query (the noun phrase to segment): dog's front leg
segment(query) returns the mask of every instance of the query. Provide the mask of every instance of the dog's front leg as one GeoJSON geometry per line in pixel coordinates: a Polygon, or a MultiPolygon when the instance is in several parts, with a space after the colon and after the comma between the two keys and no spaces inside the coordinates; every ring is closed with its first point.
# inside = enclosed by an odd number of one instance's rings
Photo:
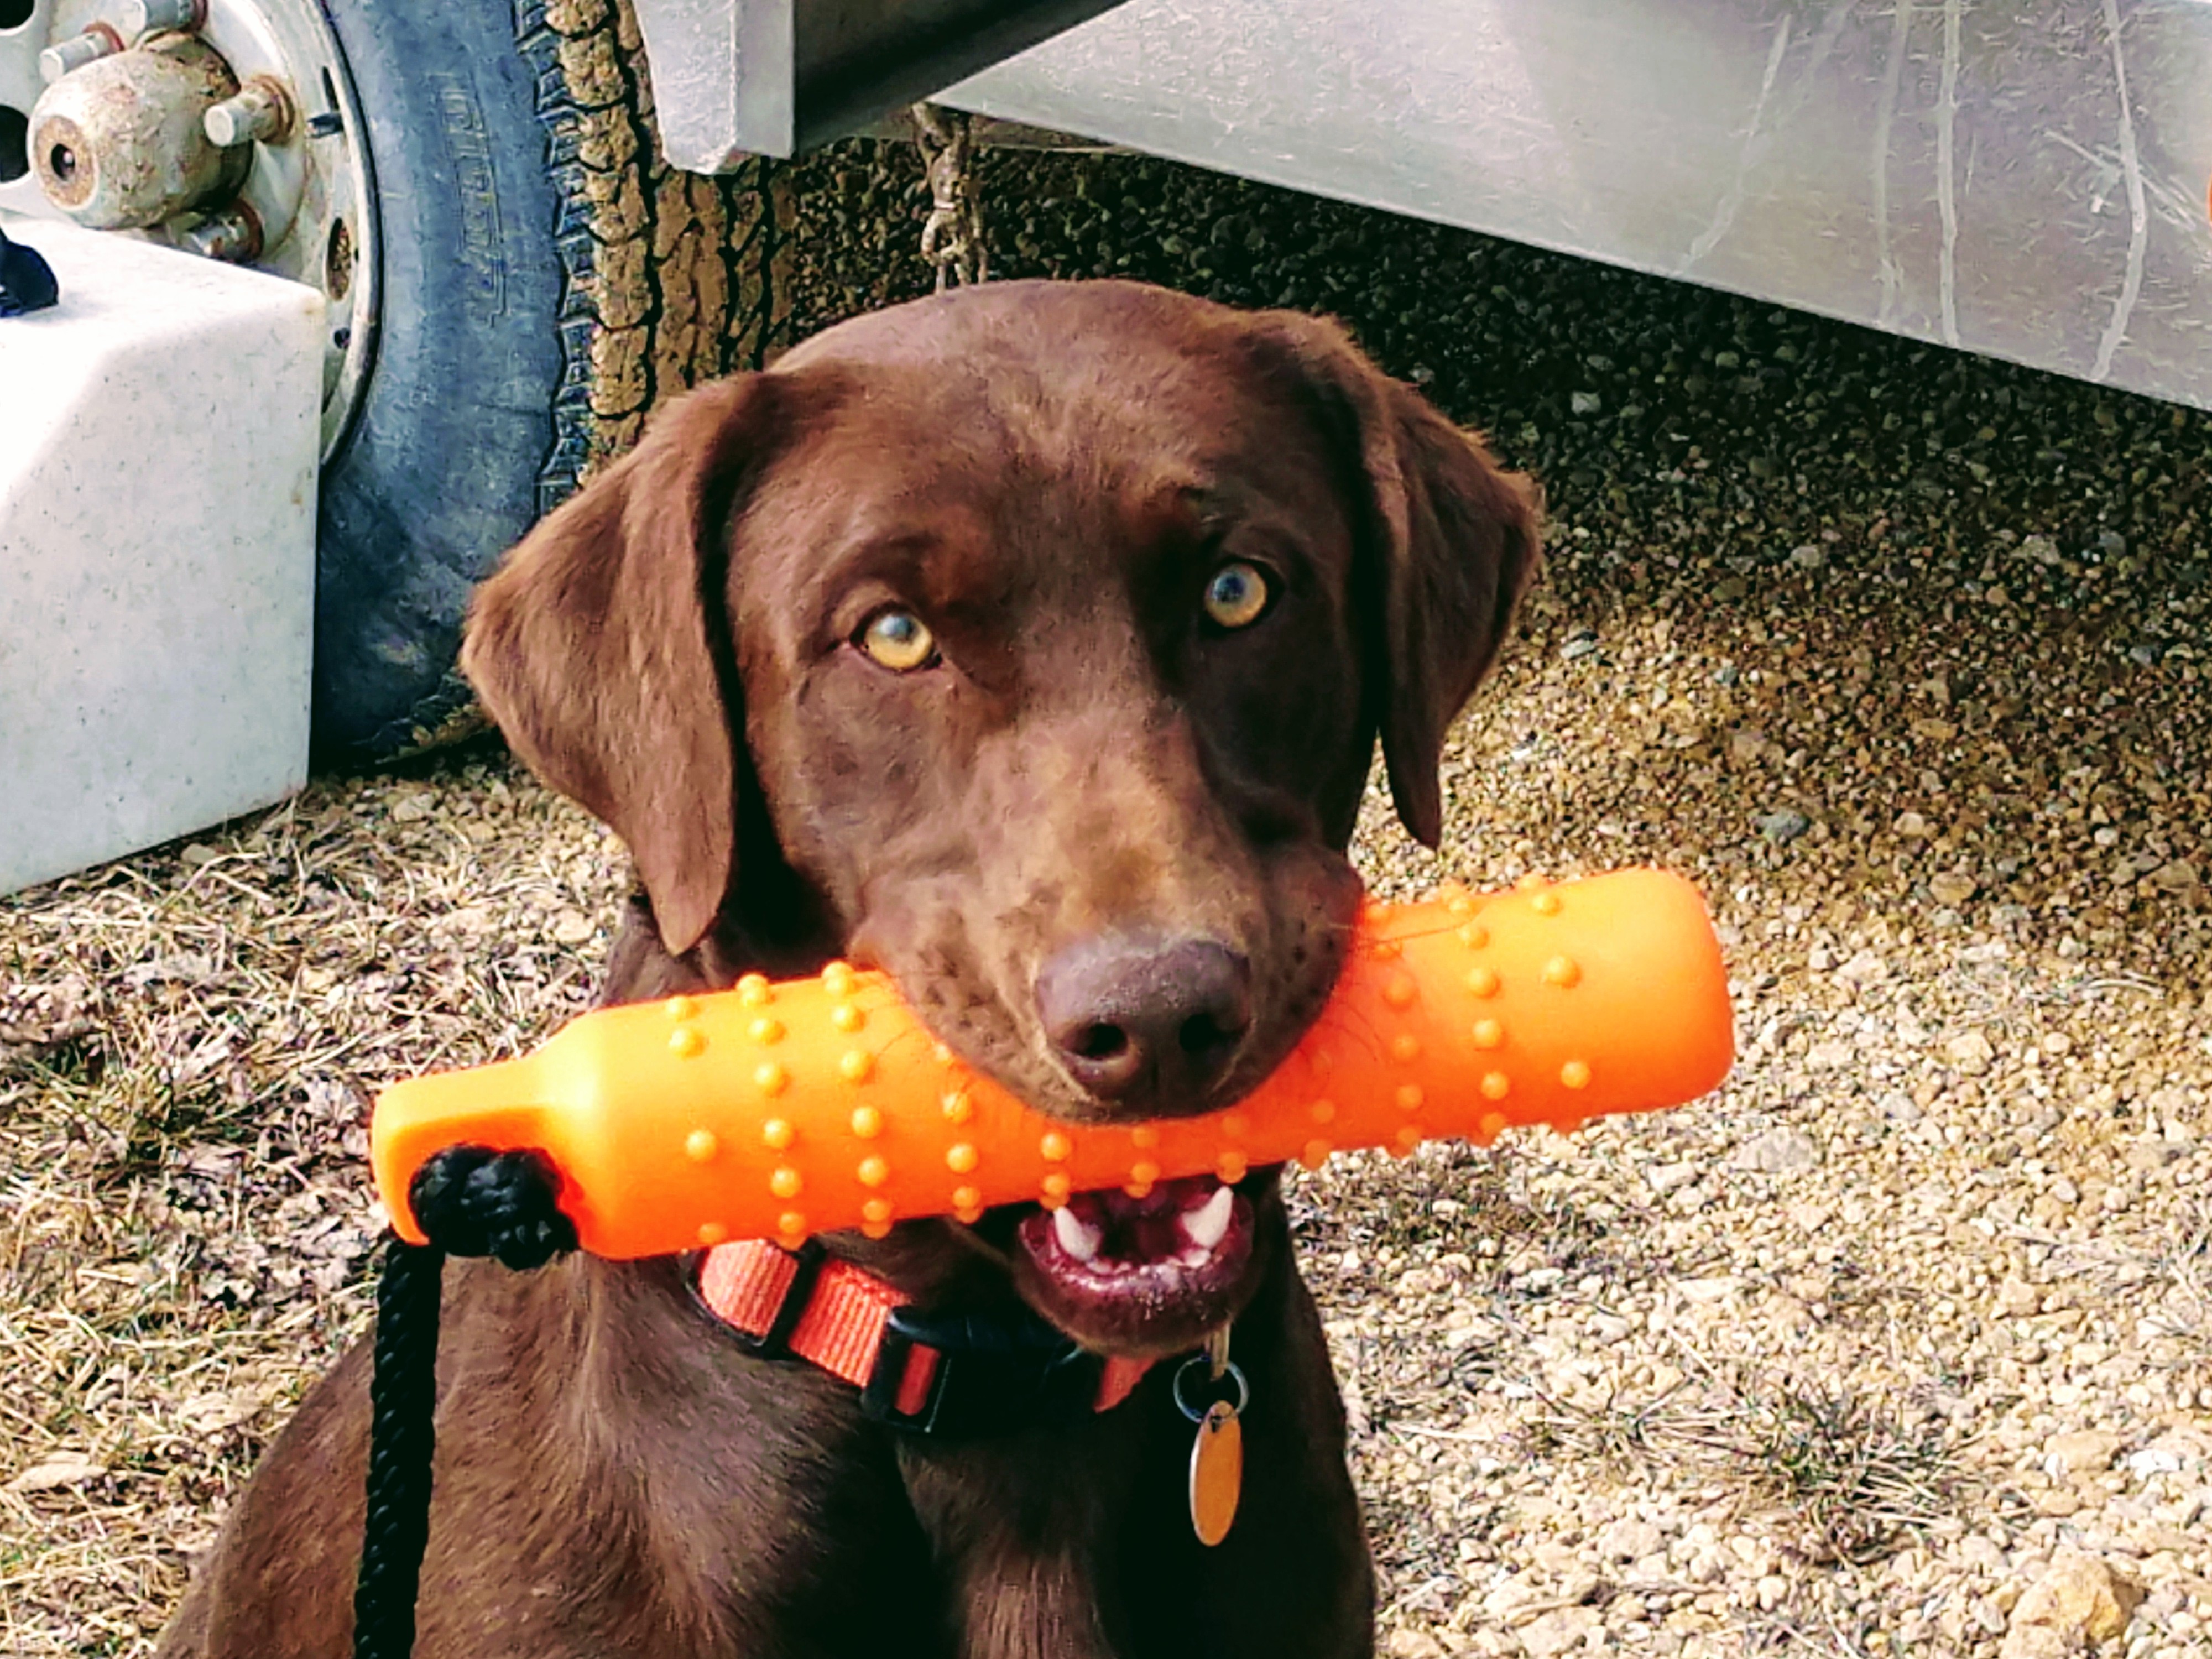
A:
{"type": "Polygon", "coordinates": [[[1127,1438],[1126,1425],[1103,1421],[1085,1430],[1033,1431],[983,1443],[943,1447],[913,1442],[901,1447],[901,1462],[910,1500],[946,1580],[954,1650],[964,1659],[1113,1659],[1121,1650],[1106,1627],[1099,1580],[1117,1514],[1128,1503],[1130,1458],[1107,1443],[1127,1438]]]}
{"type": "Polygon", "coordinates": [[[1111,1659],[1115,1651],[1104,1630],[1091,1565],[1064,1554],[1045,1558],[1019,1548],[963,1576],[957,1602],[963,1624],[957,1651],[966,1659],[1111,1659]]]}

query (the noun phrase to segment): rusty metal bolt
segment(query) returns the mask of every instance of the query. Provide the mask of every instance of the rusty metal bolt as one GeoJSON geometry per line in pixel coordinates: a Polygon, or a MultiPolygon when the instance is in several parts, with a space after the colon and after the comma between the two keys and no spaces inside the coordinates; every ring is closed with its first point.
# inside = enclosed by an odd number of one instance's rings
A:
{"type": "Polygon", "coordinates": [[[221,56],[196,37],[172,33],[90,64],[47,87],[32,110],[28,136],[31,159],[46,198],[76,223],[95,229],[144,228],[234,191],[251,163],[251,149],[224,150],[210,143],[202,123],[206,110],[238,92],[236,79],[221,56]]]}
{"type": "Polygon", "coordinates": [[[88,25],[82,33],[42,51],[38,60],[44,84],[51,85],[71,71],[124,50],[125,43],[112,27],[103,21],[95,21],[88,25]]]}
{"type": "Polygon", "coordinates": [[[264,239],[259,218],[250,205],[240,200],[210,213],[187,229],[178,232],[173,239],[178,248],[227,263],[248,263],[260,257],[264,239]]]}
{"type": "Polygon", "coordinates": [[[125,0],[119,12],[125,33],[134,40],[143,40],[146,35],[165,30],[196,32],[206,22],[205,0],[125,0]]]}
{"type": "Polygon", "coordinates": [[[203,128],[210,143],[227,149],[255,142],[274,143],[283,138],[293,124],[293,103],[287,88],[276,77],[264,74],[252,76],[238,94],[207,109],[203,119],[203,128]]]}

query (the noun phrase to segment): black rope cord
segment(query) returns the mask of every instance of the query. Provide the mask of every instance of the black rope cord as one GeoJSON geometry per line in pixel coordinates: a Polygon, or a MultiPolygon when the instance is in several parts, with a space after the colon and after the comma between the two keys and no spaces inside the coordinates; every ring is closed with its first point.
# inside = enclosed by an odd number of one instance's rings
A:
{"type": "Polygon", "coordinates": [[[380,1276],[371,1393],[372,1417],[363,1539],[355,1599],[354,1659],[409,1659],[415,1641],[416,1599],[428,1524],[442,1268],[447,1255],[495,1258],[511,1269],[531,1270],[576,1247],[574,1226],[557,1207],[560,1176],[550,1161],[536,1152],[501,1152],[457,1146],[428,1158],[410,1185],[410,1204],[429,1243],[418,1247],[387,1234],[380,1276]]]}

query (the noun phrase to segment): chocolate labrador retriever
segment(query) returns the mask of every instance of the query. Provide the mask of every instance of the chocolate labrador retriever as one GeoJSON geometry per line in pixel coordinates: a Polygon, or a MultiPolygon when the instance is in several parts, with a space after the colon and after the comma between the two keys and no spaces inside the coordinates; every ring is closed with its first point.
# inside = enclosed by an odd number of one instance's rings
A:
{"type": "MultiPolygon", "coordinates": [[[[619,1002],[815,970],[836,956],[886,968],[942,1040],[972,1066],[1071,1122],[1195,1113],[1231,1102],[1284,1059],[1330,992],[1362,889],[1345,855],[1379,732],[1395,805],[1413,835],[1437,841],[1443,734],[1496,653],[1538,556],[1536,493],[1320,321],[1235,311],[1136,284],[1006,283],[915,302],[831,328],[764,372],[707,386],[666,410],[636,450],[538,526],[480,593],[464,662],[516,753],[622,835],[640,879],[603,995],[619,1002]]],[[[459,1263],[447,1274],[433,1511],[416,1652],[424,1656],[1342,1656],[1370,1650],[1373,1588],[1322,1332],[1294,1264],[1275,1170],[1224,1186],[1210,1176],[827,1240],[825,1257],[747,1256],[720,1302],[700,1261],[565,1259],[533,1274],[459,1263]],[[1224,1333],[1245,1392],[1242,1510],[1218,1547],[1193,1536],[1190,1416],[1217,1372],[1182,1359],[1224,1333]],[[881,1338],[856,1369],[800,1337],[832,1280],[881,1338]],[[937,1360],[935,1392],[877,1388],[887,1360],[922,1346],[937,1360]]],[[[168,1656],[334,1656],[348,1646],[368,1431],[365,1346],[314,1389],[240,1498],[161,1649],[168,1656]]]]}

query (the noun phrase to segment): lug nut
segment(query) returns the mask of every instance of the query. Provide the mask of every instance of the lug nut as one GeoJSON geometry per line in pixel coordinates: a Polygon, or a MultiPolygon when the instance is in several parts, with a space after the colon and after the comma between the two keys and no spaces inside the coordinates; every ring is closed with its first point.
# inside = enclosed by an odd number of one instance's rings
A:
{"type": "Polygon", "coordinates": [[[38,58],[43,82],[49,86],[78,68],[123,51],[125,43],[113,27],[102,21],[91,22],[82,33],[43,50],[38,58]]]}
{"type": "Polygon", "coordinates": [[[134,40],[159,31],[195,32],[205,22],[204,0],[125,0],[120,10],[124,30],[134,40]]]}
{"type": "Polygon", "coordinates": [[[238,94],[210,107],[203,117],[203,128],[209,140],[220,148],[229,149],[254,142],[274,143],[289,132],[293,118],[291,100],[282,83],[266,75],[252,76],[238,94]]]}
{"type": "Polygon", "coordinates": [[[190,228],[176,233],[173,239],[175,246],[203,257],[228,263],[247,263],[259,257],[263,248],[263,234],[259,218],[247,204],[235,202],[202,218],[190,228]]]}

